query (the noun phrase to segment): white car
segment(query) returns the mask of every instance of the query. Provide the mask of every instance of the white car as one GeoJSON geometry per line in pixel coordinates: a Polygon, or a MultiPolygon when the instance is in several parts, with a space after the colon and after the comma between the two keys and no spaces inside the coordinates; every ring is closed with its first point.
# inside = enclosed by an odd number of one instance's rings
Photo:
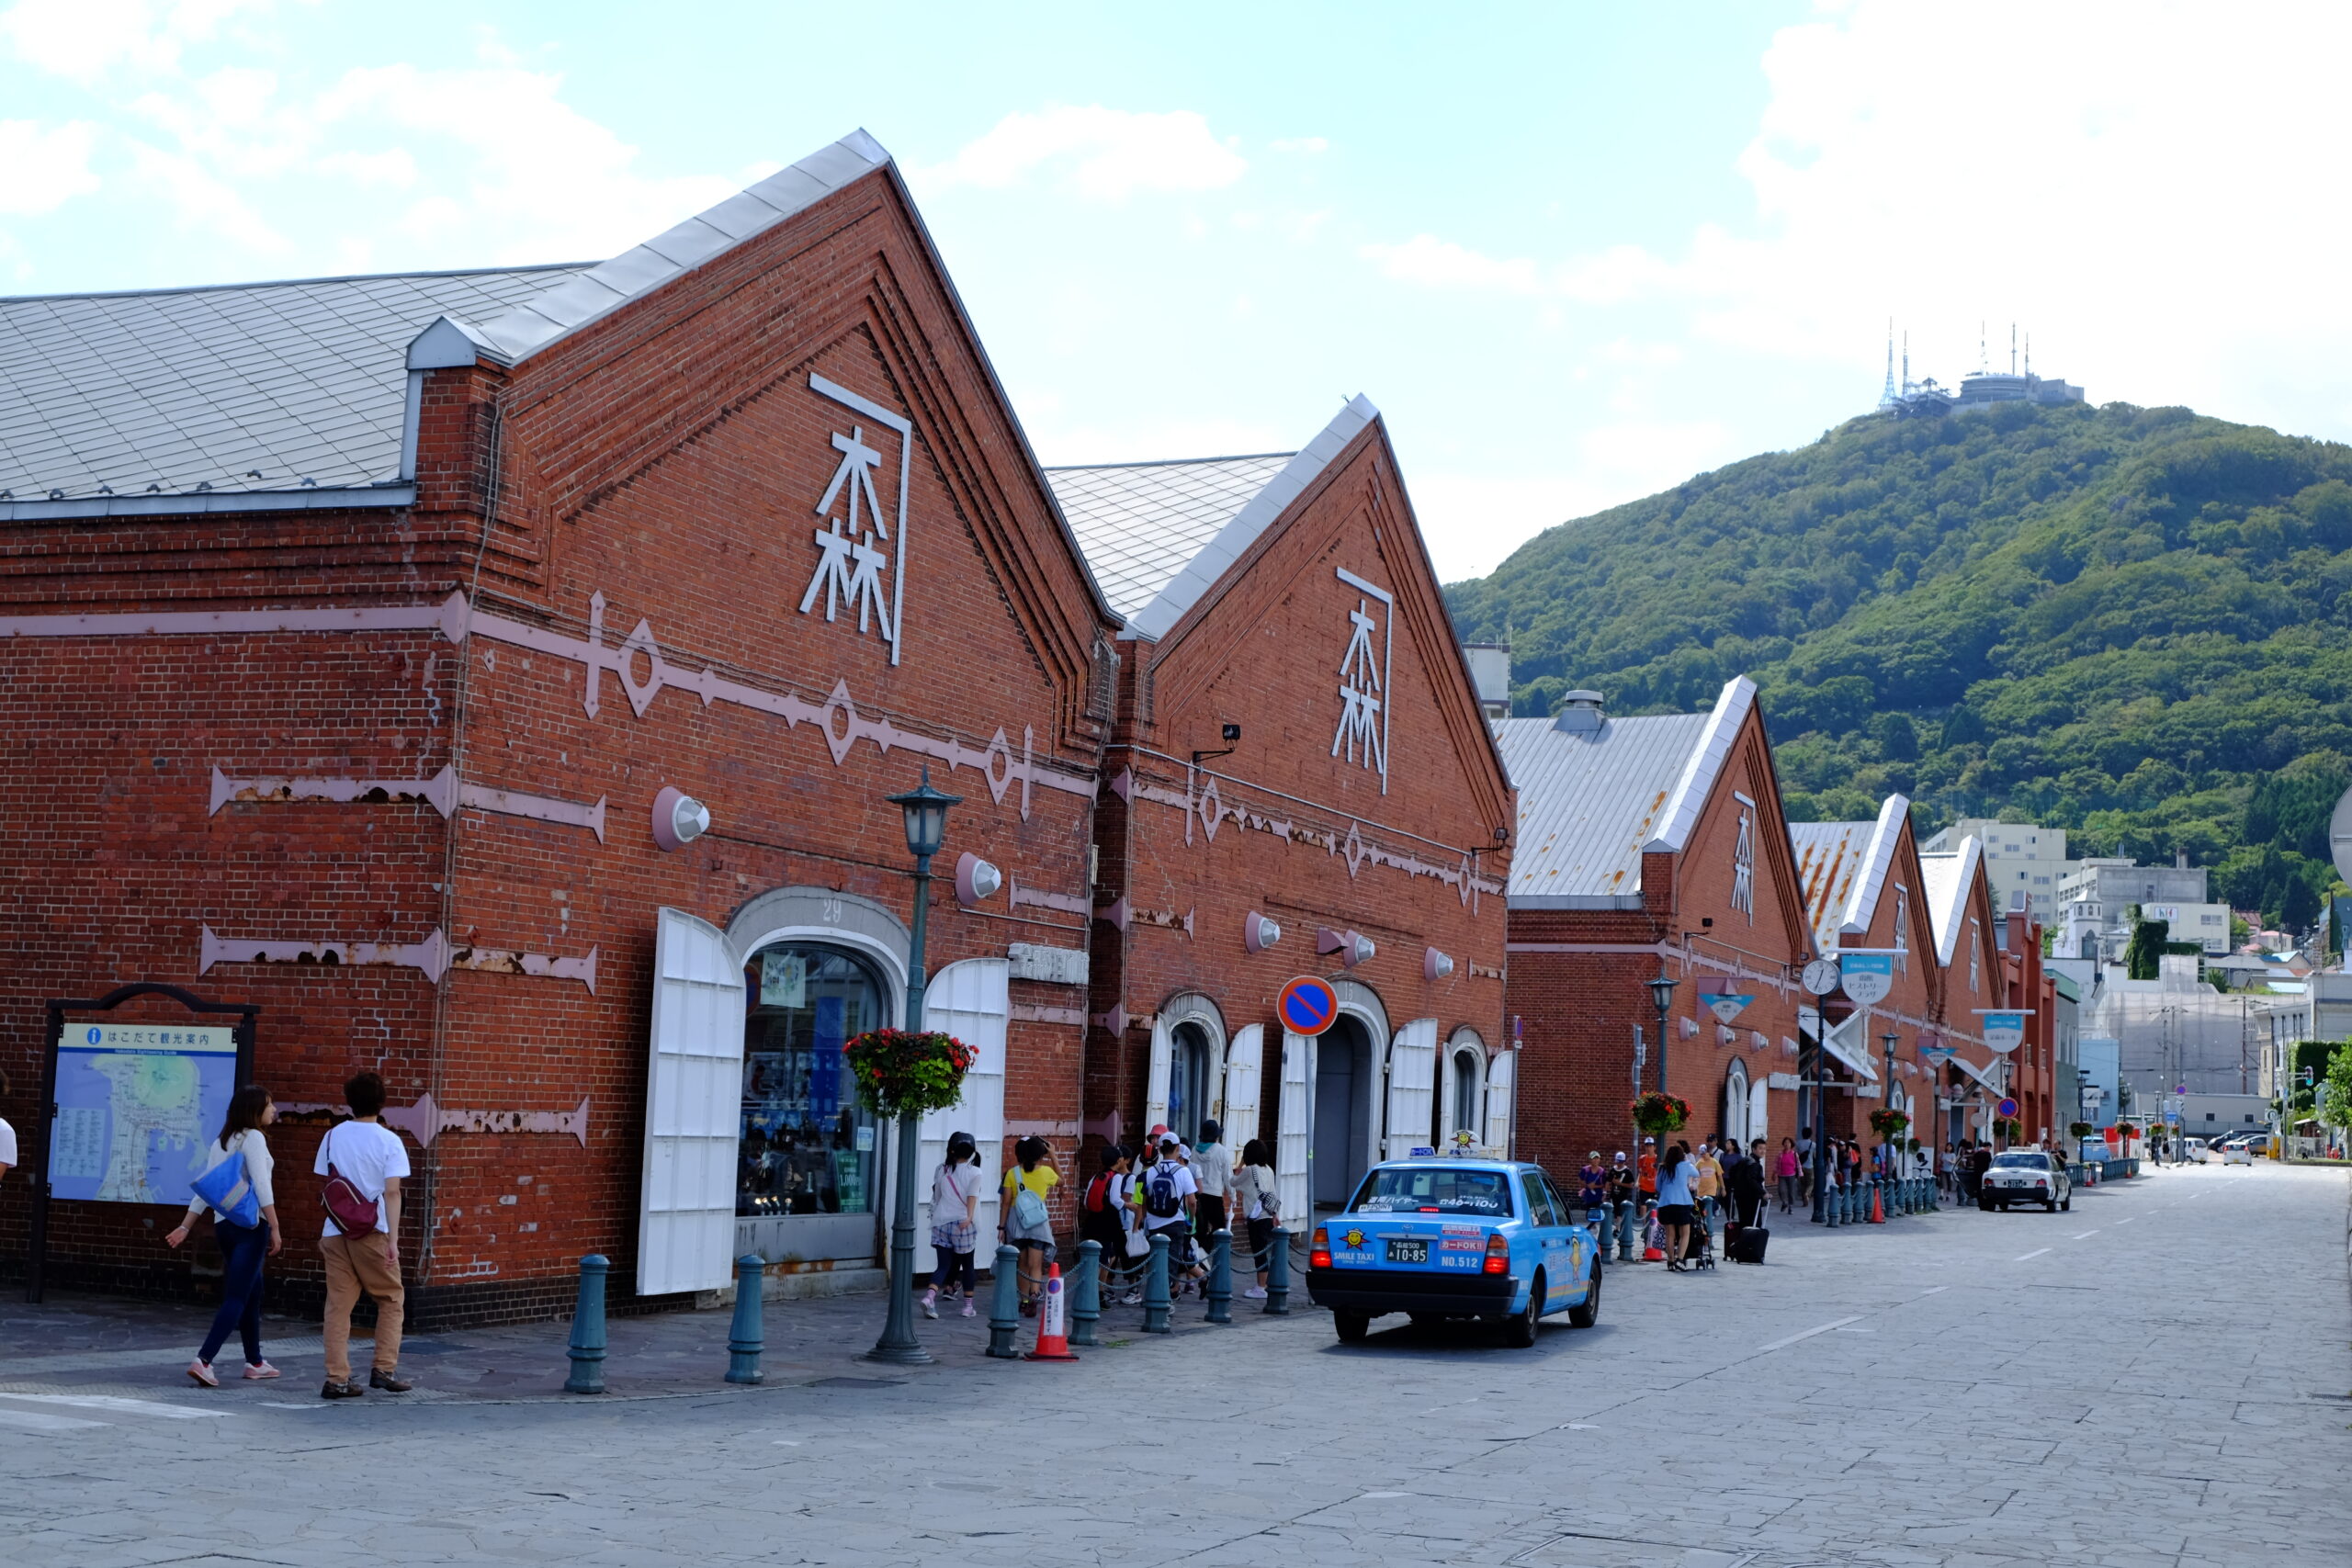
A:
{"type": "Polygon", "coordinates": [[[2244,1165],[2251,1167],[2253,1158],[2249,1145],[2245,1140],[2235,1140],[2223,1145],[2220,1154],[2221,1162],[2225,1165],[2244,1165]]]}
{"type": "Polygon", "coordinates": [[[2050,1212],[2071,1209],[2071,1183],[2063,1161],[2045,1152],[2035,1150],[2010,1150],[1995,1156],[1980,1184],[1979,1208],[1988,1212],[1997,1207],[2004,1210],[2017,1203],[2038,1202],[2050,1212]]]}

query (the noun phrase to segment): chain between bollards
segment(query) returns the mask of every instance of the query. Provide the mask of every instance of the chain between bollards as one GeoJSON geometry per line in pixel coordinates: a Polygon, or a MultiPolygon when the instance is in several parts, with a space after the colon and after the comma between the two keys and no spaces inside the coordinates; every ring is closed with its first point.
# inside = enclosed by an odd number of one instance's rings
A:
{"type": "Polygon", "coordinates": [[[1210,1271],[1206,1293],[1207,1308],[1205,1321],[1216,1324],[1231,1324],[1231,1259],[1232,1234],[1228,1228],[1218,1228],[1213,1235],[1210,1271]]]}
{"type": "Polygon", "coordinates": [[[610,1263],[605,1256],[592,1254],[581,1258],[578,1296],[568,1351],[571,1366],[563,1389],[573,1393],[604,1393],[604,1364],[607,1350],[605,1321],[605,1280],[610,1263]]]}
{"type": "Polygon", "coordinates": [[[729,1362],[724,1380],[733,1384],[759,1384],[764,1380],[760,1362],[763,1348],[763,1293],[764,1259],[757,1253],[746,1253],[736,1259],[736,1298],[729,1341],[729,1362]]]}
{"type": "Polygon", "coordinates": [[[985,1354],[997,1359],[1017,1359],[1018,1353],[1013,1344],[1020,1324],[1018,1293],[1020,1260],[1020,1249],[1009,1244],[1001,1244],[997,1250],[992,1275],[992,1296],[989,1325],[989,1338],[985,1354]]]}
{"type": "Polygon", "coordinates": [[[1276,1225],[1272,1233],[1267,1261],[1268,1285],[1263,1313],[1277,1315],[1288,1315],[1290,1235],[1285,1226],[1276,1225]]]}
{"type": "Polygon", "coordinates": [[[1075,1347],[1092,1347],[1096,1345],[1095,1325],[1100,1316],[1101,1243],[1090,1239],[1080,1242],[1078,1269],[1071,1295],[1069,1343],[1075,1347]]]}

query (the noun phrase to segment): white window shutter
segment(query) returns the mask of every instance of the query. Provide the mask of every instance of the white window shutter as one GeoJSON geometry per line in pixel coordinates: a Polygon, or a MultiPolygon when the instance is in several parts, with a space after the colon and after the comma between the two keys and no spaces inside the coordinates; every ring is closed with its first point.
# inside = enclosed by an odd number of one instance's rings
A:
{"type": "Polygon", "coordinates": [[[1168,1121],[1172,1048],[1172,1026],[1164,1012],[1155,1016],[1151,1037],[1145,1100],[1143,1133],[1148,1136],[1151,1128],[1165,1124],[1168,1121]]]}
{"type": "Polygon", "coordinates": [[[1749,1111],[1747,1135],[1750,1141],[1758,1138],[1769,1138],[1770,1134],[1768,1123],[1770,1095],[1770,1083],[1759,1078],[1751,1084],[1749,1090],[1749,1111]]]}
{"type": "Polygon", "coordinates": [[[1311,1098],[1316,1048],[1314,1039],[1285,1032],[1283,1036],[1276,1140],[1277,1197],[1283,1224],[1296,1234],[1311,1223],[1307,1181],[1311,1131],[1311,1098]]]}
{"type": "Polygon", "coordinates": [[[1506,1050],[1497,1053],[1492,1058],[1487,1076],[1486,1096],[1485,1141],[1487,1146],[1504,1151],[1507,1157],[1511,1151],[1514,1122],[1515,1053],[1506,1050]]]}
{"type": "Polygon", "coordinates": [[[736,1213],[747,988],[741,965],[720,930],[680,910],[658,909],[646,1123],[638,1244],[637,1291],[646,1295],[722,1289],[731,1277],[736,1213]]]}
{"type": "Polygon", "coordinates": [[[1230,1043],[1225,1077],[1223,1126],[1226,1145],[1237,1152],[1259,1135],[1263,1025],[1250,1024],[1238,1032],[1230,1043]]]}
{"type": "Polygon", "coordinates": [[[980,1187],[974,1214],[981,1251],[992,1257],[1004,1160],[1004,1102],[1009,1027],[1009,963],[1003,958],[975,958],[944,965],[926,986],[923,1028],[951,1034],[978,1052],[955,1107],[924,1114],[920,1124],[917,1231],[920,1255],[928,1247],[932,1185],[952,1132],[961,1130],[973,1134],[981,1163],[972,1178],[980,1187]]]}
{"type": "Polygon", "coordinates": [[[1440,1148],[1445,1147],[1452,1138],[1455,1124],[1455,1053],[1450,1047],[1438,1064],[1436,1072],[1438,1106],[1437,1129],[1440,1148]]]}
{"type": "Polygon", "coordinates": [[[1415,1146],[1430,1146],[1436,1077],[1438,1021],[1433,1018],[1410,1021],[1396,1032],[1390,1051],[1386,1104],[1385,1157],[1392,1160],[1407,1157],[1415,1146]]]}
{"type": "Polygon", "coordinates": [[[1745,1128],[1747,1100],[1747,1083],[1744,1070],[1736,1068],[1726,1074],[1724,1091],[1723,1123],[1725,1136],[1745,1145],[1745,1128]]]}

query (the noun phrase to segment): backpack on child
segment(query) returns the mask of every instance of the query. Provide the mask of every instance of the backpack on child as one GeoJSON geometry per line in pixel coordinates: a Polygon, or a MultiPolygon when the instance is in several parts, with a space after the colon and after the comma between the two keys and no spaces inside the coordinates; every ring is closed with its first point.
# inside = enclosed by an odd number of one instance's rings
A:
{"type": "Polygon", "coordinates": [[[1172,1162],[1163,1161],[1155,1166],[1147,1187],[1146,1199],[1146,1213],[1154,1220],[1174,1219],[1182,1213],[1182,1206],[1175,1178],[1177,1168],[1172,1162]]]}

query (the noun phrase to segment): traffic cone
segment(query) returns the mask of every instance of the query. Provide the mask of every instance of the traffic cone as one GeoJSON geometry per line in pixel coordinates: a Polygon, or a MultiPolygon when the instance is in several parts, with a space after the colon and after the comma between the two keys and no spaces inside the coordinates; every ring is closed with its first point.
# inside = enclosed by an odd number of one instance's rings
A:
{"type": "Polygon", "coordinates": [[[1869,1224],[1884,1224],[1884,1216],[1882,1204],[1881,1195],[1877,1188],[1873,1187],[1869,1224]]]}
{"type": "Polygon", "coordinates": [[[1065,1306],[1064,1285],[1057,1264],[1049,1264],[1044,1296],[1039,1303],[1037,1337],[1035,1348],[1025,1354],[1024,1359],[1037,1360],[1074,1361],[1080,1359],[1069,1349],[1065,1327],[1065,1306]]]}

